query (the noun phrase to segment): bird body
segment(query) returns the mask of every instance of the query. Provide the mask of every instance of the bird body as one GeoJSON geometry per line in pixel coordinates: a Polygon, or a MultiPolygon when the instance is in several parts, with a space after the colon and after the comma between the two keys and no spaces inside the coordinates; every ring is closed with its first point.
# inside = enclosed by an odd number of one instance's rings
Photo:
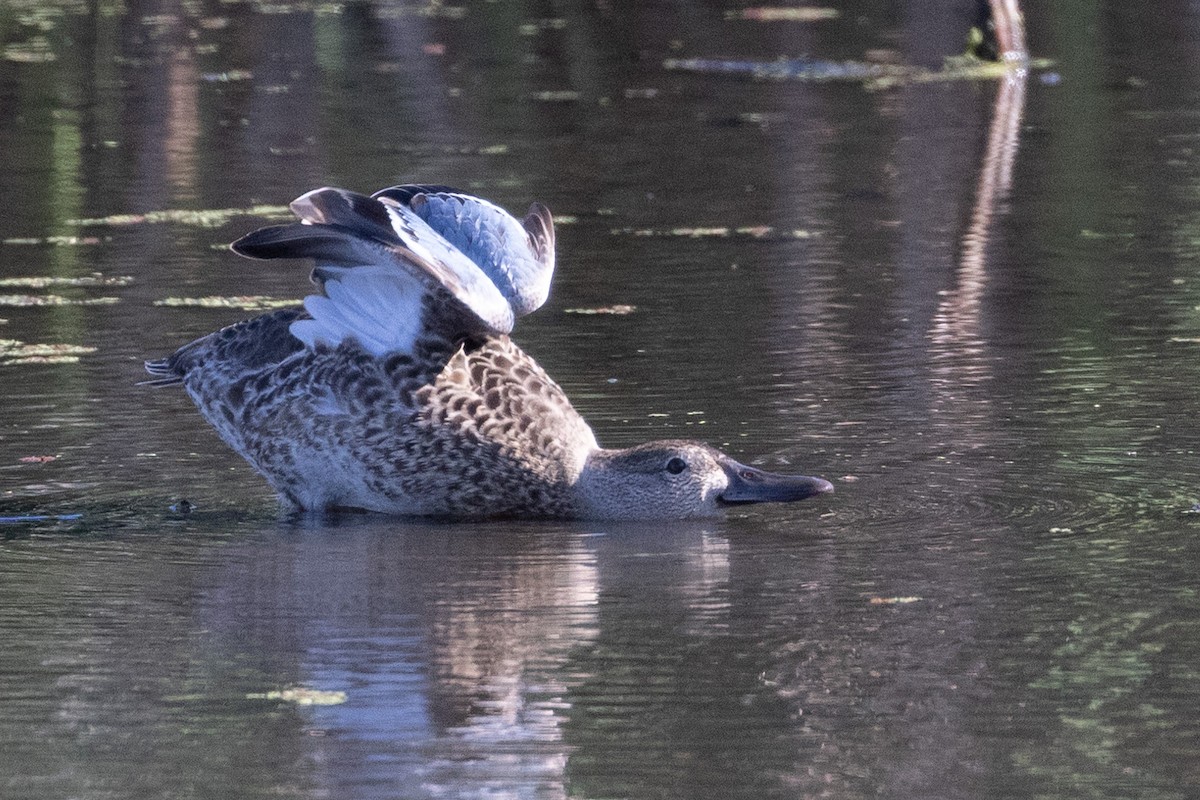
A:
{"type": "Polygon", "coordinates": [[[406,515],[631,518],[709,516],[728,503],[797,499],[833,489],[821,479],[774,475],[739,464],[706,444],[678,441],[659,442],[623,450],[604,450],[560,387],[508,336],[516,318],[535,310],[546,299],[554,266],[554,233],[549,211],[536,203],[521,222],[490,203],[441,186],[396,186],[369,197],[335,189],[318,189],[292,203],[301,223],[260,229],[232,245],[237,252],[255,258],[314,257],[313,281],[324,291],[306,298],[302,307],[274,311],[205,336],[146,366],[156,385],[182,384],[204,416],[226,442],[267,479],[287,505],[306,510],[353,508],[406,515]]]}

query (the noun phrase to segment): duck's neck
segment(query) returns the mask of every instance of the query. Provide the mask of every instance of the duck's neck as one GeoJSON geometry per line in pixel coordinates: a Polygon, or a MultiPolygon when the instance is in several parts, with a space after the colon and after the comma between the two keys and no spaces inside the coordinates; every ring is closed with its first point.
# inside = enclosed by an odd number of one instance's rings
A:
{"type": "Polygon", "coordinates": [[[637,493],[632,491],[626,478],[619,469],[614,469],[614,463],[626,451],[618,449],[608,449],[597,447],[589,452],[583,463],[573,487],[577,516],[586,519],[635,519],[645,517],[637,493]]]}

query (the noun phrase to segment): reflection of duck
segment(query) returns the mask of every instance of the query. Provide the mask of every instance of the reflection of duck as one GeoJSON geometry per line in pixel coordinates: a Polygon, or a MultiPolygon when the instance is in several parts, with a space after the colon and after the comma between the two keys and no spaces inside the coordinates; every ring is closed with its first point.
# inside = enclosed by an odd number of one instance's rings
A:
{"type": "Polygon", "coordinates": [[[707,444],[664,440],[622,450],[604,450],[559,387],[508,336],[515,319],[538,308],[546,298],[554,266],[554,230],[549,210],[536,203],[521,222],[484,200],[436,186],[398,186],[368,197],[329,187],[308,193],[291,204],[301,223],[263,228],[235,242],[234,251],[253,258],[311,257],[317,262],[311,278],[324,292],[305,298],[304,307],[271,312],[198,339],[165,358],[146,363],[156,386],[181,383],[224,440],[261,472],[287,502],[302,509],[353,508],[417,515],[644,518],[714,515],[722,504],[796,500],[833,489],[824,479],[775,475],[742,465],[707,444]]]}

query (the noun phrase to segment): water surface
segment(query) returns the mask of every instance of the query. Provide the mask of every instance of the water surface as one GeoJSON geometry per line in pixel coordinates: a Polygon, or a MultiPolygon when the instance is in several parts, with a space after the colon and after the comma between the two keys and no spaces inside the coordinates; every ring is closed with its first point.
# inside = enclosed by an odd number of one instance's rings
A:
{"type": "Polygon", "coordinates": [[[70,515],[72,519],[0,523],[0,793],[7,797],[680,797],[1194,797],[1200,784],[1200,712],[1195,390],[1200,366],[1199,23],[1190,3],[1167,3],[1154,15],[1120,2],[1029,7],[1032,47],[1056,63],[1022,78],[899,82],[768,80],[667,69],[668,59],[868,61],[934,68],[960,48],[971,9],[874,2],[839,3],[837,19],[811,23],[745,21],[734,4],[375,3],[0,4],[0,516],[70,515]],[[559,271],[551,300],[515,336],[565,388],[608,446],[666,437],[698,437],[762,467],[827,476],[838,493],[794,506],[751,507],[719,520],[685,524],[425,523],[361,515],[299,520],[280,517],[266,485],[214,436],[180,392],[139,388],[141,361],[254,312],[186,303],[203,298],[298,298],[305,290],[304,267],[245,262],[222,249],[303,191],[325,183],[365,191],[405,180],[459,184],[517,211],[538,198],[559,215],[559,271]]]}

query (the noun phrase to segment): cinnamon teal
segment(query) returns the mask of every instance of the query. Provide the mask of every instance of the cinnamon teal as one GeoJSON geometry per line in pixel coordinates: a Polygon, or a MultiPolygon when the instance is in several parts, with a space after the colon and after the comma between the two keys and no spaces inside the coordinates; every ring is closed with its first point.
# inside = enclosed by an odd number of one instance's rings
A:
{"type": "Polygon", "coordinates": [[[202,337],[165,358],[146,362],[152,385],[181,384],[221,437],[271,483],[286,504],[304,510],[351,508],[409,515],[559,517],[647,519],[711,516],[729,504],[798,500],[834,489],[820,478],[778,475],[743,465],[713,447],[694,441],[663,440],[625,449],[604,449],[558,385],[509,338],[515,319],[536,310],[546,300],[555,263],[555,235],[550,211],[536,202],[520,222],[490,202],[441,186],[409,185],[387,188],[370,197],[330,187],[309,192],[290,205],[301,222],[259,229],[232,244],[234,252],[255,259],[312,258],[316,265],[310,276],[321,292],[305,298],[301,307],[273,311],[202,337]]]}

